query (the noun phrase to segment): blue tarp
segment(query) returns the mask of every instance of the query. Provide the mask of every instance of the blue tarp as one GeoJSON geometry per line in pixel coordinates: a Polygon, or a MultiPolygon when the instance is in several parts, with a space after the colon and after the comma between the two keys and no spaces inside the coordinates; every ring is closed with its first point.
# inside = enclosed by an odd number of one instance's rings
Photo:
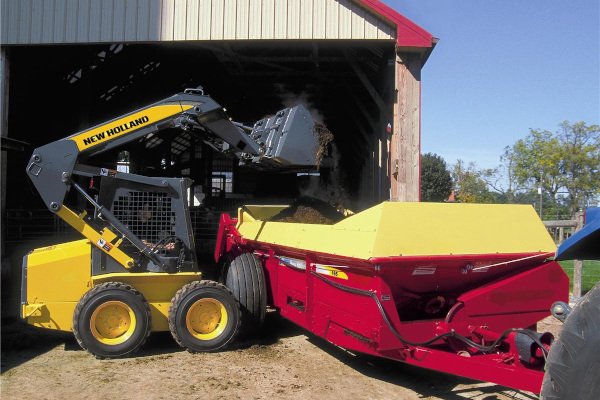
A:
{"type": "Polygon", "coordinates": [[[600,260],[600,207],[587,209],[586,216],[585,226],[561,244],[556,253],[556,260],[569,260],[573,259],[586,260],[600,260]]]}

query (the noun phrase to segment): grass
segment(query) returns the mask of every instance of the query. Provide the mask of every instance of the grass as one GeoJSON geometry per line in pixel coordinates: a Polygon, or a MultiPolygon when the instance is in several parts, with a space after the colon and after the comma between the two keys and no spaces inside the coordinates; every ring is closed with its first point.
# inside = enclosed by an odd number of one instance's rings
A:
{"type": "MultiPolygon", "coordinates": [[[[582,274],[582,295],[593,288],[595,284],[600,281],[600,261],[583,261],[582,274]]],[[[559,263],[567,274],[571,280],[571,284],[570,288],[572,292],[573,271],[574,267],[574,261],[570,260],[568,261],[560,261],[559,263]]]]}

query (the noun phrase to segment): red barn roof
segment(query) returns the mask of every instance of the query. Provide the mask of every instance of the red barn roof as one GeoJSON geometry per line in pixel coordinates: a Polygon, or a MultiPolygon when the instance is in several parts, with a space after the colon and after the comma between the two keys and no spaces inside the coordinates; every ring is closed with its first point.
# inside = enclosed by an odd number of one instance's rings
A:
{"type": "Polygon", "coordinates": [[[397,47],[409,47],[432,48],[438,40],[431,34],[408,19],[395,10],[378,0],[354,0],[363,5],[384,19],[395,25],[397,30],[397,47]]]}

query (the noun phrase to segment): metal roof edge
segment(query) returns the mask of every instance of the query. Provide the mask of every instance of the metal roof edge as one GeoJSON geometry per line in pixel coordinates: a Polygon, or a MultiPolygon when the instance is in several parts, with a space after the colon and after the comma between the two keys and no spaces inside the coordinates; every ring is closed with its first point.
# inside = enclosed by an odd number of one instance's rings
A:
{"type": "Polygon", "coordinates": [[[396,25],[397,29],[397,36],[396,41],[398,47],[419,47],[432,48],[434,44],[434,38],[432,34],[420,27],[397,11],[378,0],[353,0],[360,3],[380,16],[396,25]]]}

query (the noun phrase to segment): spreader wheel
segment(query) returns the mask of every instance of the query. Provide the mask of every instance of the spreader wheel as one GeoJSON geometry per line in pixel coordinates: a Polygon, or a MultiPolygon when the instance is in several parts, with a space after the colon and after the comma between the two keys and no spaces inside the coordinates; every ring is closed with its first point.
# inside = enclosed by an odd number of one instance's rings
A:
{"type": "Polygon", "coordinates": [[[73,316],[73,331],[80,346],[99,358],[112,358],[130,355],[139,349],[148,337],[150,330],[150,311],[147,303],[140,292],[125,284],[117,282],[109,282],[94,287],[81,298],[76,307],[73,316]]]}
{"type": "Polygon", "coordinates": [[[600,282],[577,303],[567,317],[557,339],[552,345],[545,367],[546,371],[543,382],[540,398],[547,400],[593,400],[600,399],[600,282]]]}
{"type": "Polygon", "coordinates": [[[191,352],[205,352],[216,351],[224,349],[232,343],[239,332],[240,324],[240,312],[238,303],[231,293],[224,285],[211,281],[196,281],[182,287],[175,295],[171,302],[169,310],[169,326],[172,334],[178,344],[191,352]]]}
{"type": "Polygon", "coordinates": [[[235,258],[230,262],[226,272],[226,285],[231,291],[240,304],[242,313],[242,323],[241,334],[247,336],[255,333],[260,330],[264,322],[266,311],[266,286],[264,273],[261,261],[254,255],[250,253],[243,253],[235,258]]]}

